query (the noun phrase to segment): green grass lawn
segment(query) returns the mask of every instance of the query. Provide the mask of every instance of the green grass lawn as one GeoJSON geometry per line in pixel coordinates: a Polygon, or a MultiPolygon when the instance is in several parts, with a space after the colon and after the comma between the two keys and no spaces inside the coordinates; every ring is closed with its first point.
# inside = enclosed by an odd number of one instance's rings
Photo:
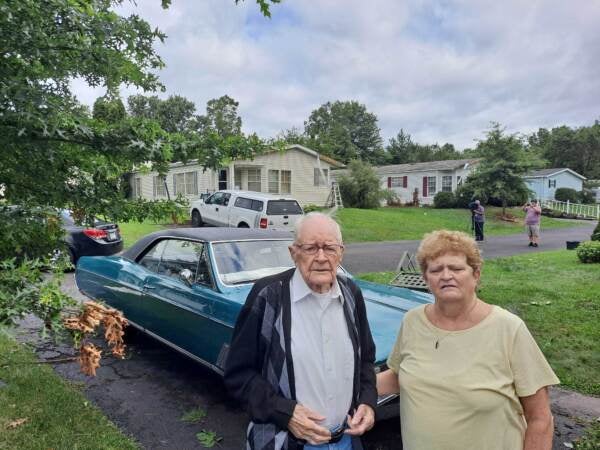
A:
{"type": "Polygon", "coordinates": [[[157,224],[151,221],[147,220],[143,222],[138,222],[118,223],[119,227],[124,243],[124,248],[128,248],[140,238],[147,234],[169,227],[165,224],[157,224]]]}
{"type": "Polygon", "coordinates": [[[133,440],[127,437],[96,408],[90,404],[74,384],[66,382],[54,373],[50,366],[35,363],[36,358],[32,351],[14,341],[5,330],[0,328],[0,380],[6,385],[0,386],[0,449],[136,449],[140,448],[133,440]],[[10,424],[26,418],[22,424],[13,428],[10,424]]]}
{"type": "MultiPolygon", "coordinates": [[[[484,263],[479,297],[484,301],[501,306],[517,314],[524,320],[564,386],[586,394],[600,395],[600,264],[583,264],[578,261],[575,252],[563,250],[489,260],[484,263]]],[[[360,278],[387,284],[393,277],[392,272],[361,274],[360,278]]]]}
{"type": "MultiPolygon", "coordinates": [[[[341,226],[345,242],[412,240],[422,239],[424,233],[443,228],[471,232],[471,216],[470,211],[463,209],[444,209],[405,207],[407,208],[380,208],[373,210],[366,210],[351,208],[344,208],[337,211],[336,218],[341,226]]],[[[502,208],[486,207],[485,235],[505,235],[519,233],[524,233],[523,217],[524,213],[518,208],[507,208],[508,212],[521,219],[518,223],[499,221],[495,215],[500,212],[502,208]]],[[[573,222],[557,219],[542,217],[541,226],[542,230],[550,228],[562,228],[577,226],[573,222]]]]}

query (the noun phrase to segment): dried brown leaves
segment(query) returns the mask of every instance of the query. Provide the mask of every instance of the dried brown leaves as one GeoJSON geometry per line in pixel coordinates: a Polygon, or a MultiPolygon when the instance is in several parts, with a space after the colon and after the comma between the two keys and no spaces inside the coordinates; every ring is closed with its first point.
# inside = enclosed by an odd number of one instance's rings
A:
{"type": "MultiPolygon", "coordinates": [[[[67,329],[81,332],[85,337],[94,332],[101,324],[105,329],[104,337],[113,354],[115,357],[124,358],[125,354],[125,345],[123,341],[124,329],[128,323],[121,312],[107,307],[95,302],[90,301],[85,303],[82,313],[78,316],[66,318],[63,323],[67,329]]],[[[89,376],[95,376],[101,357],[102,350],[91,343],[82,342],[79,351],[79,360],[82,372],[89,376]]]]}

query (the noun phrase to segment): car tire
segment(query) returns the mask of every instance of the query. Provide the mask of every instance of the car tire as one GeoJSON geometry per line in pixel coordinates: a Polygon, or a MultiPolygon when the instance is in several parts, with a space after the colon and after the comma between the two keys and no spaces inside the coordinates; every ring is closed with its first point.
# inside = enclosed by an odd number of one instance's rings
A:
{"type": "Polygon", "coordinates": [[[202,218],[200,213],[198,210],[194,210],[192,213],[192,217],[191,221],[192,227],[201,227],[203,224],[202,218]]]}
{"type": "Polygon", "coordinates": [[[249,225],[243,222],[241,222],[238,226],[238,228],[249,228],[249,225]]]}

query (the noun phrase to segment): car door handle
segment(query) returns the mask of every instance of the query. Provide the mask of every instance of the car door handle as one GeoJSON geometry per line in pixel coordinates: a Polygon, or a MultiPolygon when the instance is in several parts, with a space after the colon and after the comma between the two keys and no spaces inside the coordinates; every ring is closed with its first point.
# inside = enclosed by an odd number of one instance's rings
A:
{"type": "Polygon", "coordinates": [[[149,290],[154,289],[157,287],[150,285],[144,285],[143,288],[145,290],[149,290]]]}
{"type": "Polygon", "coordinates": [[[216,206],[215,211],[219,211],[219,208],[217,207],[216,206]]]}

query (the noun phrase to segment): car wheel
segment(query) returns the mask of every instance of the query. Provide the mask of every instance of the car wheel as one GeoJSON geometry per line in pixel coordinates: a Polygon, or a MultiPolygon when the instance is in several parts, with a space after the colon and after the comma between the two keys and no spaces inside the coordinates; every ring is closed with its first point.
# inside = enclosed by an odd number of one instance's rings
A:
{"type": "Polygon", "coordinates": [[[192,226],[195,227],[201,227],[203,224],[202,218],[200,213],[196,210],[195,209],[192,213],[192,226]]]}
{"type": "Polygon", "coordinates": [[[239,228],[249,228],[248,224],[247,224],[243,222],[239,224],[238,227],[239,228]]]}

